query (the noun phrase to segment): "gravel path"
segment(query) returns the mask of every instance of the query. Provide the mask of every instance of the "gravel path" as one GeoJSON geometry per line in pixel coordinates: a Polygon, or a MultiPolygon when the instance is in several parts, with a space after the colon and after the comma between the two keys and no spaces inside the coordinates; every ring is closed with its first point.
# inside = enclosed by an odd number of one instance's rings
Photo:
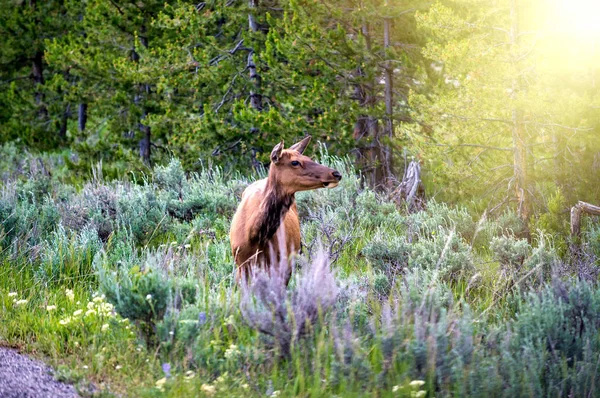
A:
{"type": "Polygon", "coordinates": [[[55,398],[74,397],[78,396],[73,386],[56,381],[52,376],[52,369],[41,362],[33,360],[10,349],[0,347],[0,398],[43,398],[50,397],[55,398]]]}

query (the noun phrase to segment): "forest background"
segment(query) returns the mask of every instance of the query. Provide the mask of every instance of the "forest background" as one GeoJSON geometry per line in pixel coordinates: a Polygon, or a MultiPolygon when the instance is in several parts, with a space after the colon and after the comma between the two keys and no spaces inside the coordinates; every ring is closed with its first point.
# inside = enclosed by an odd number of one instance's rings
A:
{"type": "Polygon", "coordinates": [[[271,147],[281,139],[290,142],[309,134],[328,147],[329,153],[352,158],[370,186],[388,190],[397,186],[409,161],[420,161],[427,195],[442,201],[467,204],[478,211],[516,208],[524,220],[547,209],[548,199],[559,192],[565,205],[598,198],[600,154],[598,135],[598,28],[593,13],[586,13],[586,1],[571,5],[558,1],[303,1],[42,1],[2,1],[0,32],[4,39],[0,45],[0,141],[33,151],[59,151],[72,174],[88,175],[91,165],[102,160],[104,174],[111,177],[148,171],[150,167],[177,156],[190,172],[212,164],[238,171],[267,164],[271,147]]]}

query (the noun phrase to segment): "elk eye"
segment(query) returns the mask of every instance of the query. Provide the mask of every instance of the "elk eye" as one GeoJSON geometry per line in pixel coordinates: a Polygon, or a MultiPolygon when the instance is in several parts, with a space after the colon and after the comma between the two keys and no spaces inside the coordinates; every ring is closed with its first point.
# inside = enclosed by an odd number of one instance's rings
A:
{"type": "Polygon", "coordinates": [[[292,161],[291,164],[292,166],[296,166],[300,165],[300,162],[298,161],[292,161]]]}

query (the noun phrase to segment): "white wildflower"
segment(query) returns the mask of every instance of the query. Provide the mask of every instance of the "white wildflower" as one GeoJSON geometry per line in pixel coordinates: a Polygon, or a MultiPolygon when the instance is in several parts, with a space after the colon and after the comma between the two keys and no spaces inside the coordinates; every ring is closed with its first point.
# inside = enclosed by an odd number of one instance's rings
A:
{"type": "Polygon", "coordinates": [[[211,396],[215,394],[216,392],[216,388],[214,385],[206,384],[202,384],[201,387],[201,391],[205,393],[206,395],[211,396]]]}

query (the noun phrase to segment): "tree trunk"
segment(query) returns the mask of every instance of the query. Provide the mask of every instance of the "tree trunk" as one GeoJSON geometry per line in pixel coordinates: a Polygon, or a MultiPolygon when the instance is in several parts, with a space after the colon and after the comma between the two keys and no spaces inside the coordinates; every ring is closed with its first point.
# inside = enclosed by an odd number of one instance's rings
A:
{"type": "MultiPolygon", "coordinates": [[[[151,149],[152,145],[151,136],[151,127],[144,123],[149,113],[144,103],[151,90],[150,84],[144,84],[140,86],[141,91],[141,95],[137,96],[135,102],[142,102],[142,116],[139,122],[139,127],[142,137],[139,143],[139,148],[140,156],[146,165],[151,166],[151,149]]],[[[140,28],[140,33],[139,40],[143,47],[147,49],[149,45],[147,36],[146,35],[146,28],[143,23],[140,28]]],[[[133,53],[133,61],[138,62],[140,58],[138,53],[134,50],[133,53]]]]}
{"type": "MultiPolygon", "coordinates": [[[[248,56],[247,63],[247,67],[249,71],[249,75],[250,79],[253,84],[253,89],[250,93],[250,102],[252,108],[258,111],[262,111],[262,98],[260,94],[261,82],[261,77],[257,71],[254,59],[254,52],[252,49],[248,56]]],[[[250,8],[248,16],[249,26],[249,30],[254,33],[257,32],[258,28],[255,18],[254,13],[258,6],[259,0],[249,0],[249,8],[250,8]]]]}
{"type": "Polygon", "coordinates": [[[151,131],[150,127],[144,124],[143,121],[147,116],[147,112],[144,112],[140,121],[140,130],[142,133],[142,138],[139,143],[139,150],[140,156],[144,162],[149,166],[151,165],[151,144],[152,146],[151,137],[151,131]]]}
{"type": "Polygon", "coordinates": [[[63,143],[66,138],[66,136],[68,124],[68,120],[71,114],[71,106],[68,102],[61,118],[61,122],[59,130],[59,139],[63,141],[63,143]]]}
{"type": "MultiPolygon", "coordinates": [[[[393,174],[393,161],[390,143],[393,136],[393,67],[389,61],[385,63],[385,98],[386,120],[384,128],[384,135],[387,142],[383,144],[382,148],[383,152],[383,164],[385,184],[388,185],[391,181],[393,174]]],[[[391,19],[387,17],[384,20],[384,52],[390,47],[391,23],[391,19]]]]}
{"type": "MultiPolygon", "coordinates": [[[[518,214],[522,220],[527,221],[531,214],[531,206],[530,195],[528,191],[527,156],[526,142],[523,125],[523,115],[522,110],[515,105],[512,111],[512,123],[511,127],[514,152],[513,160],[514,178],[515,196],[518,202],[518,214]]],[[[519,27],[517,9],[517,0],[511,0],[511,6],[510,13],[512,24],[510,34],[511,55],[513,71],[515,75],[512,84],[512,99],[516,100],[518,94],[522,89],[519,77],[519,68],[518,63],[520,58],[518,48],[519,27]]]]}
{"type": "MultiPolygon", "coordinates": [[[[260,93],[262,80],[260,75],[257,71],[256,65],[254,59],[254,49],[251,49],[248,55],[247,62],[247,68],[249,72],[250,81],[252,81],[253,87],[250,92],[250,106],[255,110],[260,112],[263,108],[262,97],[260,93]]],[[[259,4],[259,0],[249,0],[248,4],[249,8],[248,17],[248,21],[249,31],[256,33],[258,30],[258,26],[254,14],[259,4]]],[[[257,152],[254,148],[251,153],[252,159],[252,167],[257,168],[261,166],[257,159],[257,152]]],[[[253,126],[250,131],[252,135],[258,135],[259,129],[253,126]]]]}
{"type": "MultiPolygon", "coordinates": [[[[366,109],[366,113],[360,114],[355,124],[354,132],[353,136],[356,142],[358,152],[357,157],[357,166],[363,171],[369,185],[373,187],[378,186],[383,182],[383,169],[382,152],[377,144],[379,137],[379,123],[376,117],[371,116],[376,100],[376,98],[373,92],[376,85],[374,81],[370,82],[360,81],[355,86],[355,97],[361,107],[366,109]]],[[[368,24],[364,20],[360,31],[365,39],[366,49],[369,54],[371,53],[371,41],[368,24]]],[[[356,73],[358,77],[365,77],[365,73],[361,66],[357,66],[356,73]]]]}
{"type": "Polygon", "coordinates": [[[32,77],[34,82],[35,90],[35,100],[37,108],[38,117],[45,120],[48,116],[48,112],[46,107],[44,103],[44,96],[41,91],[41,87],[44,83],[43,70],[43,52],[41,51],[36,52],[32,61],[32,77]]]}
{"type": "Polygon", "coordinates": [[[86,127],[87,119],[87,110],[88,106],[87,103],[80,103],[78,107],[78,127],[80,132],[84,132],[86,127]]]}

